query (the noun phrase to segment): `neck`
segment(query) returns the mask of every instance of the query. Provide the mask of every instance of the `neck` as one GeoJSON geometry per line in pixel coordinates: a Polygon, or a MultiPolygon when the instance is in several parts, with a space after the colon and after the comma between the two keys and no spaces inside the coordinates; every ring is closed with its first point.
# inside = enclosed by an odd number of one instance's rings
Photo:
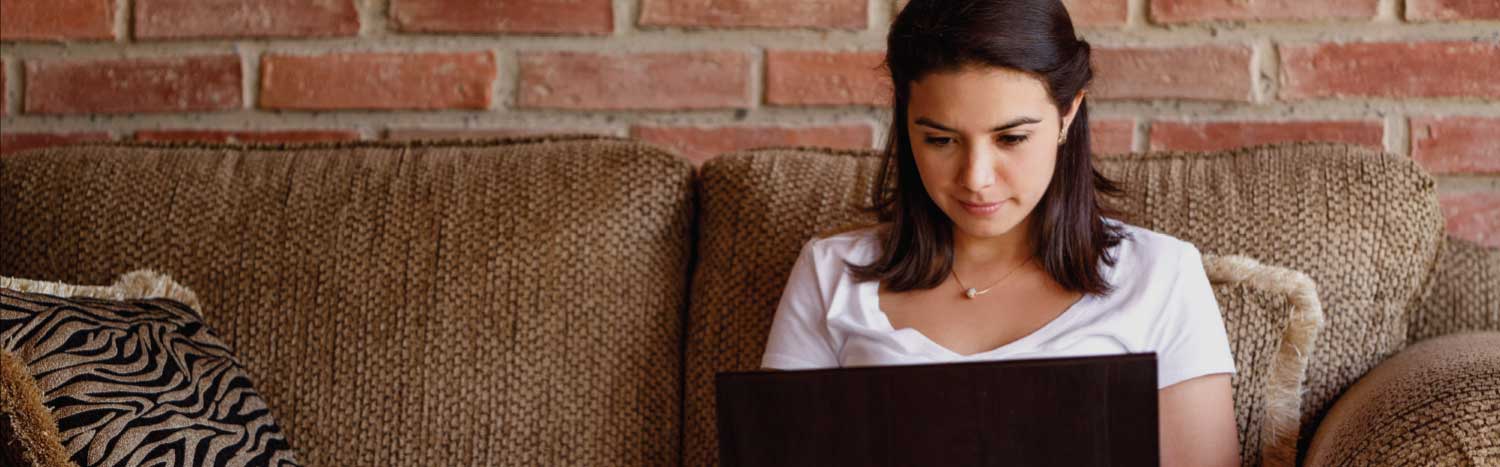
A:
{"type": "Polygon", "coordinates": [[[1028,231],[1029,217],[1008,232],[997,237],[983,238],[972,237],[955,228],[953,232],[955,268],[960,268],[960,275],[964,270],[987,269],[998,266],[1006,268],[1015,267],[1033,254],[1029,244],[1028,231]]]}

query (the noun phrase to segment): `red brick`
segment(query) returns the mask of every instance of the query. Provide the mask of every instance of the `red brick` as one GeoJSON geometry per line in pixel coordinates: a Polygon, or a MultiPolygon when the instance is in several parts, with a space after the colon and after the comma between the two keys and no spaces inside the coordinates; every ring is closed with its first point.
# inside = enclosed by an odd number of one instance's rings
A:
{"type": "Polygon", "coordinates": [[[362,109],[442,109],[446,108],[487,109],[494,98],[491,88],[497,73],[493,56],[487,52],[458,52],[454,53],[339,53],[320,55],[288,55],[272,54],[263,56],[260,103],[261,108],[303,110],[362,109]]]}
{"type": "Polygon", "coordinates": [[[522,107],[543,108],[618,110],[625,109],[664,110],[750,107],[752,101],[749,85],[750,59],[744,52],[672,52],[625,54],[602,54],[578,52],[522,53],[520,57],[518,105],[522,107]]]}
{"type": "Polygon", "coordinates": [[[613,31],[612,0],[516,0],[494,1],[446,0],[393,0],[389,11],[396,29],[413,32],[515,33],[608,34],[613,31]]]}
{"type": "Polygon", "coordinates": [[[221,37],[307,37],[352,36],[359,32],[358,13],[352,0],[134,0],[134,34],[139,39],[163,39],[221,37]]]}
{"type": "Polygon", "coordinates": [[[768,51],[766,61],[766,102],[775,105],[866,105],[889,106],[892,91],[888,72],[881,66],[885,56],[883,51],[858,52],[779,51],[768,51]]]}
{"type": "Polygon", "coordinates": [[[1091,149],[1094,154],[1120,154],[1132,152],[1135,122],[1129,119],[1104,119],[1090,122],[1090,139],[1091,149]]]}
{"type": "Polygon", "coordinates": [[[385,139],[393,141],[468,139],[482,139],[545,135],[552,134],[577,134],[616,135],[618,132],[603,130],[553,127],[555,128],[500,128],[478,129],[443,129],[421,128],[394,128],[387,130],[385,139]]]}
{"type": "Polygon", "coordinates": [[[1262,0],[1256,1],[1234,0],[1152,0],[1150,4],[1151,19],[1160,23],[1173,23],[1220,20],[1268,20],[1325,21],[1330,19],[1373,18],[1377,13],[1378,0],[1262,0]]]}
{"type": "Polygon", "coordinates": [[[1120,26],[1126,23],[1128,15],[1128,0],[1062,0],[1076,28],[1077,27],[1112,26],[1120,26]]]}
{"type": "Polygon", "coordinates": [[[1237,46],[1202,46],[1178,48],[1100,48],[1095,50],[1092,60],[1096,73],[1092,86],[1093,96],[1102,99],[1173,99],[1249,101],[1251,96],[1250,48],[1237,46]]]}
{"type": "Polygon", "coordinates": [[[1150,132],[1150,150],[1208,151],[1283,142],[1328,141],[1362,145],[1379,150],[1383,148],[1383,123],[1379,121],[1288,121],[1266,122],[1233,121],[1225,122],[1185,122],[1159,121],[1152,124],[1150,132]]]}
{"type": "Polygon", "coordinates": [[[695,127],[675,126],[638,126],[631,128],[633,137],[671,149],[697,165],[722,153],[767,146],[808,146],[862,149],[872,148],[873,133],[871,127],[863,125],[782,127],[774,126],[695,127]]]}
{"type": "Polygon", "coordinates": [[[1493,20],[1500,19],[1500,2],[1493,0],[1406,0],[1407,19],[1415,21],[1472,20],[1493,20]]]}
{"type": "Polygon", "coordinates": [[[1473,174],[1486,173],[1493,174],[1500,173],[1500,126],[1500,118],[1450,117],[1446,118],[1414,118],[1411,123],[1411,131],[1413,158],[1432,173],[1466,173],[1473,174]]]}
{"type": "Polygon", "coordinates": [[[868,26],[868,0],[740,0],[718,1],[688,0],[641,0],[639,24],[645,26],[677,26],[695,28],[751,27],[756,28],[795,28],[864,29],[868,26]]]}
{"type": "Polygon", "coordinates": [[[141,59],[27,61],[26,66],[25,112],[52,114],[215,111],[242,108],[241,62],[238,57],[231,55],[141,59]]]}
{"type": "Polygon", "coordinates": [[[0,0],[0,40],[105,40],[115,38],[113,13],[115,0],[0,0]]]}
{"type": "Polygon", "coordinates": [[[0,156],[28,149],[63,145],[80,142],[91,141],[102,141],[110,139],[109,134],[102,132],[83,132],[79,133],[6,133],[0,134],[0,156]]]}
{"type": "Polygon", "coordinates": [[[143,130],[136,132],[134,136],[137,141],[196,141],[229,143],[242,142],[308,142],[331,141],[347,141],[359,139],[359,132],[352,130],[268,130],[248,131],[226,130],[143,130]]]}
{"type": "Polygon", "coordinates": [[[1281,97],[1291,99],[1362,97],[1433,98],[1444,97],[1500,97],[1500,79],[1495,79],[1495,70],[1500,70],[1500,42],[1453,41],[1449,42],[1321,44],[1281,46],[1282,82],[1281,97]]]}
{"type": "Polygon", "coordinates": [[[1500,247],[1500,192],[1475,192],[1471,193],[1443,194],[1439,196],[1442,209],[1446,219],[1446,229],[1449,234],[1492,247],[1500,247]]]}
{"type": "MultiPolygon", "coordinates": [[[[1126,23],[1128,16],[1128,0],[1063,0],[1064,5],[1075,27],[1096,27],[1121,26],[1126,23]]],[[[909,1],[905,0],[897,0],[894,6],[894,11],[899,13],[909,1]]]]}

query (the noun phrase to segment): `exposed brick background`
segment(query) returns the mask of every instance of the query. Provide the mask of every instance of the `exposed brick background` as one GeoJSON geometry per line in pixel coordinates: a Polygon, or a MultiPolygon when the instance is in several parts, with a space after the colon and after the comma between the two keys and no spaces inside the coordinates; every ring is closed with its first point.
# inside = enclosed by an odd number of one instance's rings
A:
{"type": "Polygon", "coordinates": [[[1412,145],[1413,157],[1426,168],[1434,173],[1471,174],[1500,174],[1500,118],[1470,118],[1460,117],[1438,118],[1421,117],[1412,120],[1412,145]]]}
{"type": "Polygon", "coordinates": [[[882,66],[884,51],[866,52],[836,52],[771,50],[766,55],[766,103],[774,105],[889,105],[892,91],[889,78],[881,75],[888,72],[882,66]]]}
{"type": "Polygon", "coordinates": [[[1447,220],[1446,225],[1448,231],[1476,242],[1494,247],[1500,247],[1500,194],[1493,192],[1474,192],[1445,194],[1440,197],[1444,214],[1447,220]]]}
{"type": "Polygon", "coordinates": [[[241,65],[238,57],[230,55],[171,58],[66,61],[60,60],[30,61],[26,63],[25,113],[66,114],[213,111],[241,108],[241,65]]]}
{"type": "Polygon", "coordinates": [[[1251,73],[1250,69],[1251,49],[1243,46],[1198,46],[1194,47],[1131,48],[1097,48],[1093,58],[1096,74],[1093,88],[1094,96],[1103,99],[1174,99],[1246,101],[1251,99],[1251,73]]]}
{"type": "Polygon", "coordinates": [[[1492,0],[1406,0],[1409,18],[1416,21],[1473,20],[1489,20],[1500,19],[1500,2],[1492,0]]]}
{"type": "Polygon", "coordinates": [[[1375,17],[1378,0],[1266,0],[1256,1],[1234,0],[1155,0],[1149,3],[1152,19],[1165,23],[1176,23],[1211,20],[1277,20],[1300,21],[1326,21],[1332,19],[1367,19],[1375,17]]]}
{"type": "Polygon", "coordinates": [[[845,148],[869,148],[872,143],[871,127],[854,125],[849,126],[745,127],[717,127],[711,128],[640,126],[633,128],[631,132],[634,137],[673,149],[683,156],[695,161],[702,161],[721,153],[765,146],[815,146],[845,148]]]}
{"type": "Polygon", "coordinates": [[[1156,150],[1206,151],[1269,143],[1307,141],[1331,141],[1363,145],[1382,150],[1383,126],[1380,121],[1287,121],[1265,122],[1187,122],[1159,121],[1153,123],[1150,130],[1150,149],[1156,150]]]}
{"type": "Polygon", "coordinates": [[[1384,97],[1409,98],[1466,97],[1500,98],[1500,79],[1495,79],[1496,70],[1500,70],[1500,38],[1489,41],[1426,41],[1393,43],[1385,42],[1332,44],[1303,44],[1284,46],[1281,50],[1285,86],[1282,96],[1291,99],[1341,97],[1384,97]]]}
{"type": "Polygon", "coordinates": [[[741,52],[708,51],[687,53],[600,54],[571,52],[523,54],[520,58],[518,103],[520,107],[611,110],[622,109],[680,110],[718,108],[747,108],[752,102],[749,86],[750,56],[741,52]]]}
{"type": "Polygon", "coordinates": [[[455,53],[345,53],[321,55],[266,55],[261,64],[261,92],[260,107],[271,109],[319,110],[324,109],[438,109],[451,108],[486,109],[492,101],[491,86],[497,75],[493,56],[488,52],[459,52],[455,53]]]}
{"type": "Polygon", "coordinates": [[[450,0],[392,0],[390,6],[392,26],[402,31],[423,32],[511,33],[607,34],[613,31],[613,13],[611,0],[516,0],[494,1],[450,0]]]}
{"type": "Polygon", "coordinates": [[[82,132],[80,133],[8,133],[0,134],[0,155],[28,149],[52,146],[63,144],[90,141],[99,141],[111,139],[106,132],[82,132]]]}
{"type": "Polygon", "coordinates": [[[200,130],[145,130],[134,133],[134,139],[140,141],[192,141],[215,142],[305,142],[355,140],[359,139],[359,133],[351,130],[272,130],[250,131],[200,130]]]}
{"type": "Polygon", "coordinates": [[[0,0],[0,40],[97,40],[114,38],[114,0],[0,0]]]}
{"type": "Polygon", "coordinates": [[[215,37],[267,37],[284,36],[295,37],[350,36],[359,31],[358,13],[352,0],[134,0],[134,32],[138,39],[169,39],[215,37]]]}
{"type": "Polygon", "coordinates": [[[1090,124],[1090,141],[1093,152],[1097,154],[1118,154],[1131,152],[1133,146],[1135,121],[1126,119],[1094,119],[1090,124]]]}
{"type": "Polygon", "coordinates": [[[867,9],[870,2],[863,0],[749,0],[727,1],[675,0],[640,0],[641,6],[640,25],[645,26],[676,26],[692,28],[724,27],[728,28],[745,27],[783,28],[788,27],[815,27],[835,29],[864,29],[868,23],[867,9]]]}
{"type": "MultiPolygon", "coordinates": [[[[382,139],[480,138],[562,132],[638,137],[700,163],[722,152],[769,145],[879,146],[886,137],[890,88],[881,65],[888,25],[905,0],[514,0],[487,2],[448,0],[0,0],[0,152],[82,140],[307,141],[382,139]]],[[[1088,91],[1095,153],[1210,149],[1285,141],[1343,141],[1408,156],[1436,175],[1451,225],[1462,235],[1493,240],[1500,174],[1500,64],[1500,0],[1065,0],[1080,34],[1094,46],[1095,78],[1088,91]]]]}

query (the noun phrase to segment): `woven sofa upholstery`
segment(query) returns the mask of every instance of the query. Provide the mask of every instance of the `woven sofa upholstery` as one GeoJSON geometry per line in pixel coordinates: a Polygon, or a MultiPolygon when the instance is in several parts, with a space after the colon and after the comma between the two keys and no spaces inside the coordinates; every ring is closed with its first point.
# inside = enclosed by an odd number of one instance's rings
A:
{"type": "Polygon", "coordinates": [[[149,267],[169,275],[198,292],[207,322],[237,351],[304,463],[311,466],[564,465],[669,465],[679,459],[680,332],[691,249],[693,167],[664,151],[627,140],[559,136],[471,145],[370,143],[298,146],[99,145],[37,151],[0,159],[0,275],[102,285],[124,271],[149,267]]]}
{"type": "MultiPolygon", "coordinates": [[[[1283,144],[1201,154],[1164,152],[1101,157],[1100,170],[1125,185],[1128,193],[1107,203],[1131,215],[1124,220],[1192,242],[1206,253],[1247,255],[1265,263],[1303,271],[1316,280],[1327,321],[1315,344],[1304,391],[1301,443],[1305,446],[1320,416],[1339,394],[1373,366],[1406,346],[1407,312],[1425,295],[1442,242],[1443,226],[1432,179],[1408,158],[1346,145],[1324,144],[1283,144]]],[[[816,233],[852,223],[873,221],[873,215],[861,211],[881,160],[877,152],[788,148],[750,151],[717,157],[703,166],[699,245],[687,335],[685,465],[711,465],[716,458],[712,381],[714,372],[757,368],[780,288],[802,242],[816,233]]]]}
{"type": "MultiPolygon", "coordinates": [[[[776,299],[801,242],[823,229],[872,218],[854,209],[866,196],[879,161],[874,152],[789,148],[720,155],[695,174],[691,165],[647,144],[619,138],[548,136],[459,143],[357,143],[285,145],[223,145],[112,143],[32,150],[0,158],[0,275],[77,283],[104,283],[124,271],[149,267],[169,274],[198,293],[206,320],[236,350],[306,465],[705,465],[713,463],[712,373],[755,366],[776,299]]],[[[1131,189],[1112,204],[1134,214],[1124,220],[1194,242],[1206,253],[1247,255],[1267,264],[1303,271],[1316,281],[1327,319],[1308,369],[1302,439],[1306,444],[1329,406],[1360,377],[1414,341],[1472,329],[1500,330],[1497,250],[1444,237],[1432,180],[1407,158],[1341,145],[1299,143],[1203,154],[1155,153],[1100,158],[1101,168],[1131,189]]]]}

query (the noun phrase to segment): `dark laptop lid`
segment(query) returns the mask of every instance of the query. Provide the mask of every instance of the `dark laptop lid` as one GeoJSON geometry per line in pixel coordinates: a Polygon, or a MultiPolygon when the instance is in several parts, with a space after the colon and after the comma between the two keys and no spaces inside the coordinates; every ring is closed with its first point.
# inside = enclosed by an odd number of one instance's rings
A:
{"type": "Polygon", "coordinates": [[[1158,465],[1156,365],[1154,352],[1122,355],[783,371],[720,372],[717,376],[717,405],[721,466],[910,466],[919,465],[966,466],[990,465],[1123,466],[1158,465]]]}

